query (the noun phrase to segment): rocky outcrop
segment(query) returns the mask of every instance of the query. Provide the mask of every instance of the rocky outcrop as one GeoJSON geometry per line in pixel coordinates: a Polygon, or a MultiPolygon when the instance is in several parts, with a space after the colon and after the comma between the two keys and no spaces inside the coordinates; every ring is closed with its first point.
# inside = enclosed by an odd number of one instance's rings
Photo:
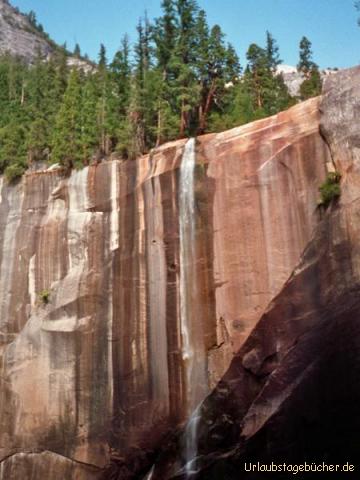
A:
{"type": "MultiPolygon", "coordinates": [[[[313,99],[279,115],[220,134],[198,138],[193,183],[193,233],[178,215],[184,207],[180,186],[185,185],[180,168],[184,159],[185,140],[169,143],[135,162],[112,161],[92,166],[65,176],[61,169],[27,174],[19,185],[1,184],[0,227],[0,480],[15,480],[31,468],[32,480],[43,478],[43,470],[50,471],[52,480],[71,478],[99,478],[101,470],[112,460],[111,472],[127,479],[149,468],[165,436],[182,424],[189,414],[189,383],[193,378],[191,405],[201,402],[226,371],[234,352],[241,348],[273,297],[282,289],[321,219],[317,209],[318,189],[332,160],[327,146],[319,132],[319,99],[313,99]],[[192,257],[184,255],[184,236],[191,239],[192,257]],[[188,281],[194,286],[185,296],[180,298],[188,281]],[[84,473],[85,464],[92,466],[91,473],[84,473]]],[[[273,357],[271,319],[260,323],[268,325],[268,338],[259,349],[251,339],[246,345],[246,371],[269,372],[294,338],[293,332],[280,344],[279,357],[273,357]]],[[[245,394],[250,397],[258,387],[257,383],[245,394]]]]}
{"type": "Polygon", "coordinates": [[[197,460],[189,478],[182,467],[184,459],[176,454],[172,456],[172,462],[159,460],[152,478],[195,479],[260,479],[263,473],[249,470],[250,464],[302,464],[308,462],[344,465],[348,462],[358,468],[360,456],[358,438],[360,427],[358,408],[360,397],[359,379],[360,323],[359,212],[360,205],[359,190],[359,151],[360,131],[358,121],[360,101],[359,75],[360,67],[344,72],[327,80],[321,102],[321,131],[330,147],[334,163],[342,176],[340,201],[331,205],[324,215],[293,273],[266,310],[246,341],[232,361],[228,370],[215,389],[203,404],[199,412],[197,460]]]}
{"type": "MultiPolygon", "coordinates": [[[[20,12],[17,8],[13,7],[8,0],[0,0],[0,55],[8,53],[21,59],[30,64],[35,61],[39,53],[46,59],[49,59],[59,47],[43,32],[39,30],[30,22],[28,17],[20,12]]],[[[67,61],[69,66],[79,68],[86,72],[94,70],[94,65],[89,62],[76,57],[68,56],[67,61]]]]}
{"type": "Polygon", "coordinates": [[[44,56],[51,55],[53,48],[49,43],[30,23],[27,17],[14,8],[7,0],[0,0],[0,53],[8,52],[31,61],[35,58],[36,53],[40,51],[44,56]]]}
{"type": "MultiPolygon", "coordinates": [[[[300,97],[300,88],[305,79],[305,75],[298,71],[296,67],[288,65],[281,64],[277,66],[276,73],[282,76],[283,80],[289,91],[290,95],[296,97],[300,97]]],[[[338,68],[329,68],[320,70],[320,75],[323,82],[326,81],[327,77],[337,74],[339,70],[338,68]]]]}

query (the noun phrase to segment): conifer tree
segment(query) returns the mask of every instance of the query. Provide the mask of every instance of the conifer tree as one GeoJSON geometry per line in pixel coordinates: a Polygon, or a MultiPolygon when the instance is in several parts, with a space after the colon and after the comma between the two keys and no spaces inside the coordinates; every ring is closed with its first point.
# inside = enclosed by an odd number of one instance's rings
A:
{"type": "Polygon", "coordinates": [[[187,133],[191,132],[196,115],[195,108],[199,100],[199,91],[194,69],[196,61],[196,45],[197,41],[196,34],[196,18],[198,11],[198,4],[193,0],[176,0],[176,6],[178,17],[178,38],[173,57],[173,67],[175,72],[174,93],[176,93],[178,108],[180,111],[180,121],[179,136],[182,137],[187,133]]]}
{"type": "Polygon", "coordinates": [[[227,84],[235,82],[240,72],[239,62],[236,53],[231,45],[226,46],[224,39],[224,35],[219,26],[215,25],[211,30],[210,34],[203,28],[202,42],[199,43],[200,50],[197,56],[197,62],[199,66],[199,71],[198,75],[201,80],[201,87],[200,94],[201,98],[199,108],[199,133],[205,133],[207,126],[207,121],[212,108],[221,109],[227,84]]]}
{"type": "Polygon", "coordinates": [[[299,62],[297,66],[298,71],[302,73],[306,76],[308,76],[310,72],[313,68],[317,67],[313,60],[312,44],[308,38],[304,36],[300,42],[299,49],[299,62]]]}
{"type": "Polygon", "coordinates": [[[174,0],[163,0],[161,7],[162,7],[163,15],[156,20],[153,32],[154,34],[154,39],[156,47],[156,56],[158,64],[157,65],[161,70],[166,78],[168,73],[169,63],[175,48],[178,30],[177,18],[175,9],[174,0]]]}
{"type": "Polygon", "coordinates": [[[99,70],[105,70],[107,66],[107,62],[106,49],[103,43],[100,46],[100,49],[98,57],[98,64],[99,70]]]}
{"type": "Polygon", "coordinates": [[[81,116],[82,101],[81,86],[79,73],[75,68],[70,75],[68,85],[64,95],[63,101],[57,116],[54,130],[53,139],[52,162],[58,162],[66,167],[70,168],[74,166],[79,167],[82,163],[83,158],[82,153],[82,114],[81,116]]]}
{"type": "Polygon", "coordinates": [[[155,24],[153,30],[153,37],[155,45],[155,54],[156,60],[155,71],[157,91],[156,108],[157,112],[156,129],[156,144],[157,146],[167,139],[172,139],[176,137],[178,130],[176,115],[177,104],[176,99],[176,77],[174,55],[177,43],[179,31],[178,18],[174,0],[163,0],[162,5],[163,15],[155,20],[155,24]]]}
{"type": "Polygon", "coordinates": [[[313,60],[312,43],[305,37],[303,37],[300,42],[300,49],[299,56],[298,71],[304,75],[305,79],[300,87],[300,96],[303,101],[307,99],[321,94],[322,84],[320,73],[317,64],[313,60]]]}
{"type": "Polygon", "coordinates": [[[112,91],[110,74],[108,68],[108,63],[105,46],[101,43],[98,59],[98,69],[95,76],[98,89],[98,96],[96,109],[97,113],[97,120],[99,136],[98,140],[99,148],[99,153],[102,155],[109,155],[112,148],[112,144],[110,130],[109,126],[110,122],[110,112],[111,98],[113,93],[112,91]]]}
{"type": "Polygon", "coordinates": [[[252,99],[254,119],[263,117],[274,114],[284,109],[293,104],[293,100],[290,95],[284,82],[281,75],[276,75],[274,71],[274,58],[270,59],[267,49],[263,49],[255,44],[251,44],[247,53],[248,65],[245,75],[245,79],[246,87],[252,99]]]}
{"type": "Polygon", "coordinates": [[[277,42],[269,31],[267,31],[266,34],[266,52],[269,65],[269,67],[274,74],[277,70],[278,64],[279,66],[282,62],[281,58],[280,60],[279,48],[277,42]]]}
{"type": "Polygon", "coordinates": [[[111,92],[109,110],[109,128],[112,138],[114,146],[119,146],[119,136],[122,130],[126,129],[127,116],[130,103],[132,74],[130,60],[130,49],[128,36],[126,34],[122,39],[120,49],[116,52],[113,60],[110,66],[110,76],[109,80],[111,84],[111,92]]]}
{"type": "Polygon", "coordinates": [[[81,49],[78,43],[77,42],[74,48],[74,52],[73,52],[75,57],[80,58],[81,56],[81,49]]]}
{"type": "Polygon", "coordinates": [[[91,75],[86,78],[82,89],[81,100],[81,110],[80,121],[81,127],[80,138],[82,162],[86,165],[90,161],[92,156],[99,154],[99,143],[100,135],[98,121],[97,111],[99,92],[96,82],[96,77],[91,75]]]}
{"type": "Polygon", "coordinates": [[[248,64],[246,72],[246,77],[249,87],[249,91],[253,99],[255,109],[260,111],[264,106],[264,91],[267,87],[270,81],[271,72],[269,70],[267,52],[256,44],[251,44],[248,49],[246,57],[247,57],[248,64]]]}

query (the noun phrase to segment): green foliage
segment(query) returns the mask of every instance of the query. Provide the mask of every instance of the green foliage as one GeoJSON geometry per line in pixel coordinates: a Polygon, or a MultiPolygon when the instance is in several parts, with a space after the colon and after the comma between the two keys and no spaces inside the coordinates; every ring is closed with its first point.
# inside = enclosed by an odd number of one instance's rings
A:
{"type": "Polygon", "coordinates": [[[49,303],[50,299],[51,292],[49,290],[45,289],[40,292],[39,292],[38,296],[40,301],[43,305],[47,305],[49,303]]]}
{"type": "Polygon", "coordinates": [[[301,100],[305,100],[317,96],[321,94],[322,87],[322,83],[320,74],[319,69],[317,65],[313,60],[312,45],[310,41],[307,37],[303,37],[300,42],[299,61],[298,66],[297,64],[298,71],[302,73],[305,78],[303,82],[300,87],[300,96],[301,100]]]}
{"type": "Polygon", "coordinates": [[[73,53],[75,57],[80,58],[81,58],[81,49],[78,43],[77,42],[74,48],[74,52],[73,53]]]}
{"type": "MultiPolygon", "coordinates": [[[[355,3],[355,7],[359,13],[360,11],[360,0],[356,0],[355,3]]],[[[358,18],[358,24],[360,27],[360,18],[358,18]]]]}
{"type": "Polygon", "coordinates": [[[336,172],[331,172],[333,173],[329,173],[324,183],[320,187],[319,189],[321,197],[320,205],[326,208],[330,205],[331,202],[338,199],[341,195],[341,187],[340,185],[341,177],[340,173],[336,172]]]}
{"type": "Polygon", "coordinates": [[[23,175],[26,169],[26,167],[20,164],[14,163],[16,164],[12,164],[7,167],[6,168],[4,172],[6,178],[9,183],[15,182],[17,180],[23,175]]]}
{"type": "Polygon", "coordinates": [[[322,90],[322,83],[320,73],[317,68],[313,68],[309,73],[309,75],[300,86],[300,99],[304,100],[320,95],[322,90]]]}
{"type": "Polygon", "coordinates": [[[272,72],[276,72],[276,70],[277,66],[281,64],[282,60],[280,59],[279,48],[276,41],[273,36],[268,30],[266,33],[266,54],[268,62],[268,65],[272,72]]]}
{"type": "Polygon", "coordinates": [[[250,45],[247,53],[248,65],[245,74],[245,84],[248,92],[251,98],[251,102],[254,119],[261,118],[274,114],[289,107],[294,103],[281,76],[275,74],[276,68],[280,61],[278,55],[278,48],[272,36],[267,32],[267,48],[264,49],[255,44],[250,45]]]}
{"type": "MultiPolygon", "coordinates": [[[[152,24],[146,16],[137,25],[137,38],[134,48],[130,49],[128,37],[124,36],[113,59],[108,60],[105,46],[101,44],[96,70],[86,73],[79,69],[70,69],[67,63],[69,53],[66,46],[56,47],[50,60],[43,58],[40,51],[34,64],[30,66],[15,58],[5,55],[0,58],[0,173],[6,172],[8,179],[15,179],[33,162],[59,163],[66,168],[80,168],[93,160],[99,161],[115,152],[125,158],[134,158],[167,141],[186,136],[222,130],[274,114],[292,105],[295,100],[290,96],[281,76],[276,75],[277,66],[281,63],[278,44],[270,32],[266,32],[266,44],[264,48],[252,43],[247,53],[248,65],[243,75],[237,54],[233,46],[228,43],[219,25],[209,26],[205,11],[200,9],[196,0],[162,0],[162,13],[152,24]]],[[[307,99],[318,91],[317,74],[310,72],[303,86],[302,97],[307,99]]],[[[30,12],[28,29],[47,38],[34,13],[30,12]]],[[[73,55],[82,59],[80,46],[76,44],[73,55]]]]}
{"type": "Polygon", "coordinates": [[[62,104],[56,117],[52,145],[52,157],[53,161],[69,168],[74,167],[79,167],[83,161],[81,145],[82,126],[81,121],[82,93],[79,73],[77,70],[73,70],[70,75],[68,85],[64,95],[62,104]]]}
{"type": "Polygon", "coordinates": [[[313,62],[312,44],[308,38],[304,36],[301,40],[299,46],[299,62],[297,66],[298,71],[304,73],[305,75],[309,74],[307,73],[318,66],[313,62]]]}

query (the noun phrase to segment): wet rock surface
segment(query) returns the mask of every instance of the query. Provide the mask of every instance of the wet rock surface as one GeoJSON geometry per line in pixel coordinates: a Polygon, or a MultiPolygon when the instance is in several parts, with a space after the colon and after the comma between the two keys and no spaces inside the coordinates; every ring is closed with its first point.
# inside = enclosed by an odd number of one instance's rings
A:
{"type": "MultiPolygon", "coordinates": [[[[59,170],[30,173],[17,186],[1,185],[0,222],[0,388],[0,480],[13,480],[30,465],[33,480],[43,478],[44,467],[53,472],[52,478],[143,478],[155,462],[153,479],[180,478],[183,464],[181,428],[187,417],[187,365],[184,359],[180,309],[180,278],[179,171],[186,141],[182,140],[164,146],[133,162],[114,161],[88,167],[65,178],[59,170]]],[[[195,263],[191,268],[197,283],[197,303],[189,306],[192,347],[200,359],[195,368],[208,373],[203,385],[198,385],[198,402],[211,390],[202,407],[198,451],[201,458],[194,478],[236,478],[244,458],[294,457],[312,454],[330,458],[341,441],[347,445],[359,426],[349,420],[357,403],[358,267],[357,130],[353,124],[359,107],[358,69],[328,78],[323,99],[313,99],[278,115],[219,134],[200,137],[196,144],[196,164],[194,169],[195,263]],[[318,190],[332,161],[342,174],[342,199],[322,214],[317,208],[318,190]]]]}
{"type": "MultiPolygon", "coordinates": [[[[359,469],[360,448],[358,440],[360,428],[358,405],[360,400],[359,371],[360,332],[359,233],[359,206],[358,172],[360,159],[357,146],[360,136],[358,118],[360,95],[359,79],[360,69],[354,68],[331,78],[326,83],[321,105],[321,131],[330,147],[337,170],[342,174],[342,195],[340,201],[332,204],[323,216],[292,275],[271,303],[233,360],[228,370],[212,393],[202,405],[202,421],[199,431],[199,443],[197,468],[191,479],[261,479],[272,474],[246,471],[245,464],[255,463],[299,464],[309,462],[344,465],[347,461],[359,469]]],[[[172,464],[166,471],[167,478],[178,479],[186,478],[180,471],[181,460],[175,455],[172,464]]],[[[278,474],[275,478],[289,478],[290,473],[278,474]]]]}

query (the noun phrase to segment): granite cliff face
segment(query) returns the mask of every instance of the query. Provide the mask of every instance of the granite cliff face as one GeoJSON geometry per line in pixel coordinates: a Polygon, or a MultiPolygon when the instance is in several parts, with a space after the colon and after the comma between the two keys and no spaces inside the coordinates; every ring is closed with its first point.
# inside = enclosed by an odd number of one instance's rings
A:
{"type": "Polygon", "coordinates": [[[30,23],[27,17],[21,13],[6,0],[0,0],[0,53],[8,52],[14,55],[24,58],[29,61],[33,60],[39,50],[45,56],[51,55],[53,48],[46,40],[30,23]]]}
{"type": "MultiPolygon", "coordinates": [[[[281,411],[280,420],[294,418],[281,407],[295,408],[297,386],[318,378],[310,374],[332,358],[333,368],[343,369],[326,341],[342,335],[342,342],[356,341],[354,322],[346,323],[356,305],[357,259],[357,129],[354,121],[360,102],[356,81],[360,75],[356,69],[330,78],[324,98],[311,100],[273,117],[220,134],[201,137],[196,142],[183,140],[168,144],[133,162],[112,161],[92,166],[66,176],[59,170],[30,173],[17,186],[1,185],[0,222],[0,480],[43,479],[45,471],[53,479],[142,478],[155,462],[153,477],[163,480],[181,472],[186,454],[171,450],[181,436],[180,428],[196,405],[207,397],[201,410],[203,418],[191,431],[196,454],[202,456],[197,478],[215,478],[225,455],[229,469],[256,436],[253,447],[261,448],[261,433],[281,411]],[[343,194],[340,204],[324,214],[317,209],[318,189],[334,162],[343,175],[343,194]],[[340,125],[347,125],[346,134],[340,131],[340,125]]],[[[274,432],[285,432],[279,425],[274,432]]]]}
{"type": "MultiPolygon", "coordinates": [[[[29,18],[23,14],[16,8],[12,6],[8,0],[0,0],[0,55],[7,53],[20,58],[30,64],[35,61],[39,53],[46,59],[50,59],[58,47],[55,42],[48,38],[30,23],[29,18]]],[[[94,65],[86,61],[76,57],[68,56],[67,61],[69,66],[79,68],[87,72],[94,69],[94,65]]]]}
{"type": "Polygon", "coordinates": [[[321,115],[320,131],[330,148],[334,166],[342,176],[342,198],[324,213],[298,263],[288,280],[270,304],[235,357],[223,378],[198,410],[197,454],[190,477],[184,472],[183,457],[168,451],[168,456],[172,456],[172,462],[159,459],[152,478],[211,480],[220,478],[235,479],[262,479],[261,473],[249,471],[249,464],[257,462],[271,464],[314,462],[344,465],[348,462],[358,469],[360,453],[358,439],[360,428],[358,409],[360,399],[359,376],[360,327],[359,215],[359,199],[360,131],[358,122],[360,106],[359,66],[327,80],[320,105],[321,115]]]}

